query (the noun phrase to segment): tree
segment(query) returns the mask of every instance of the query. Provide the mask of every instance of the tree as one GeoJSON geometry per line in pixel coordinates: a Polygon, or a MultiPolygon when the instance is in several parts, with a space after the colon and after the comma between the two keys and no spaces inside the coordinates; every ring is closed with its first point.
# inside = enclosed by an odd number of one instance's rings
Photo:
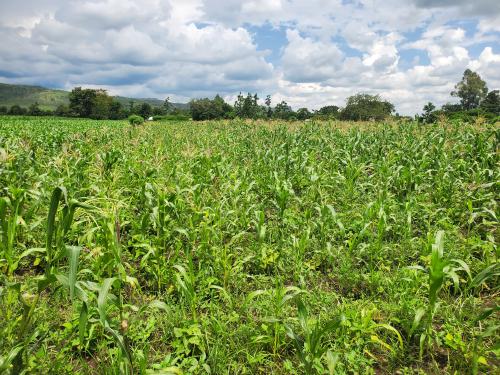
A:
{"type": "Polygon", "coordinates": [[[170,98],[168,97],[164,100],[163,105],[164,113],[167,114],[169,113],[172,106],[172,104],[170,102],[170,98]]]}
{"type": "Polygon", "coordinates": [[[278,103],[275,108],[273,112],[273,117],[275,118],[287,120],[291,120],[295,115],[295,114],[292,109],[287,103],[286,101],[281,101],[283,102],[278,103]]]}
{"type": "Polygon", "coordinates": [[[436,118],[436,116],[434,113],[434,111],[436,108],[434,104],[430,102],[428,102],[423,108],[424,113],[422,115],[423,120],[427,123],[430,123],[435,122],[436,118]]]}
{"type": "Polygon", "coordinates": [[[128,104],[129,104],[128,110],[129,114],[133,114],[135,111],[135,106],[134,106],[135,104],[133,100],[130,100],[128,104]]]}
{"type": "Polygon", "coordinates": [[[36,103],[31,104],[28,109],[28,114],[31,116],[39,116],[43,114],[42,111],[39,106],[38,102],[34,102],[36,103]]]}
{"type": "Polygon", "coordinates": [[[361,121],[374,120],[382,120],[391,115],[395,109],[393,104],[387,101],[382,100],[379,95],[372,95],[361,93],[348,97],[345,106],[341,113],[341,118],[345,120],[361,121]]]}
{"type": "Polygon", "coordinates": [[[162,104],[162,106],[152,106],[153,116],[162,116],[167,114],[162,104]]]}
{"type": "Polygon", "coordinates": [[[441,108],[441,110],[445,115],[449,116],[448,115],[459,112],[463,109],[462,108],[460,104],[446,103],[448,104],[444,104],[441,108]]]}
{"type": "Polygon", "coordinates": [[[0,115],[4,115],[8,113],[8,108],[5,106],[0,106],[0,115]]]}
{"type": "Polygon", "coordinates": [[[489,92],[481,104],[481,109],[482,109],[486,112],[494,114],[498,116],[500,116],[500,97],[499,90],[494,90],[489,92]]]}
{"type": "Polygon", "coordinates": [[[55,109],[54,113],[56,116],[65,117],[63,116],[68,116],[70,115],[70,111],[68,107],[69,106],[63,105],[65,104],[61,104],[55,109]]]}
{"type": "Polygon", "coordinates": [[[112,101],[109,108],[109,118],[112,119],[122,119],[126,117],[124,111],[123,112],[123,107],[121,103],[115,100],[112,100],[112,101]]]}
{"type": "Polygon", "coordinates": [[[263,116],[262,115],[258,102],[259,98],[258,98],[257,94],[252,95],[249,92],[245,98],[240,92],[234,105],[235,115],[241,118],[248,118],[255,119],[263,116]]]}
{"type": "Polygon", "coordinates": [[[266,112],[267,118],[271,118],[272,116],[272,112],[271,103],[272,103],[271,99],[271,95],[267,95],[265,101],[266,108],[266,112]]]}
{"type": "Polygon", "coordinates": [[[211,104],[213,108],[215,118],[227,118],[231,117],[230,113],[231,113],[233,109],[230,104],[226,103],[222,97],[218,94],[217,94],[212,101],[211,104]]]}
{"type": "Polygon", "coordinates": [[[233,111],[232,107],[227,103],[224,100],[221,96],[217,94],[212,100],[208,99],[209,98],[191,100],[190,104],[191,118],[196,121],[229,118],[233,117],[232,111],[233,111]]]}
{"type": "Polygon", "coordinates": [[[198,121],[213,119],[210,109],[211,105],[210,100],[211,99],[206,98],[202,99],[195,99],[191,100],[189,104],[192,118],[193,120],[198,121]]]}
{"type": "Polygon", "coordinates": [[[296,113],[297,119],[302,121],[308,119],[312,117],[312,113],[306,108],[299,108],[296,113]]]}
{"type": "Polygon", "coordinates": [[[107,95],[107,92],[104,90],[95,90],[95,95],[93,100],[91,113],[89,117],[93,119],[106,119],[110,118],[110,112],[111,106],[113,102],[113,98],[107,95]]]}
{"type": "Polygon", "coordinates": [[[20,106],[15,104],[10,107],[9,112],[10,115],[26,115],[27,111],[26,108],[20,107],[20,106]]]}
{"type": "Polygon", "coordinates": [[[152,112],[152,108],[150,104],[146,102],[145,102],[143,103],[142,103],[138,111],[138,114],[145,119],[149,118],[151,116],[152,112]]]}
{"type": "Polygon", "coordinates": [[[70,92],[69,97],[70,103],[69,107],[71,111],[75,116],[79,117],[83,117],[87,118],[91,116],[95,104],[96,94],[97,96],[96,90],[90,89],[83,89],[80,87],[76,87],[70,92]]]}
{"type": "Polygon", "coordinates": [[[339,114],[339,107],[334,105],[328,105],[330,106],[325,106],[316,111],[315,114],[325,118],[338,118],[339,114]]]}
{"type": "Polygon", "coordinates": [[[465,69],[462,80],[455,85],[455,90],[451,92],[451,95],[455,97],[459,97],[463,110],[469,110],[478,108],[481,102],[485,97],[487,95],[488,91],[486,84],[477,73],[470,70],[471,69],[465,69]]]}

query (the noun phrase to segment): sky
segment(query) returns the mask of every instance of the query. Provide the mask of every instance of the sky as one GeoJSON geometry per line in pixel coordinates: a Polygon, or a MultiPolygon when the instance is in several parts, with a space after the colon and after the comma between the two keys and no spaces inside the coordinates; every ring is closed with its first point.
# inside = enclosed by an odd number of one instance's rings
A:
{"type": "Polygon", "coordinates": [[[420,112],[427,101],[440,105],[457,100],[449,95],[467,67],[478,72],[491,90],[500,88],[500,0],[148,0],[0,0],[0,82],[38,85],[69,90],[76,86],[106,88],[110,94],[137,97],[169,98],[175,102],[185,102],[192,98],[211,97],[218,93],[231,103],[240,91],[257,93],[262,100],[269,94],[275,104],[284,99],[295,109],[302,107],[317,109],[326,105],[344,105],[346,97],[360,92],[379,95],[395,104],[398,113],[412,115],[420,112]]]}

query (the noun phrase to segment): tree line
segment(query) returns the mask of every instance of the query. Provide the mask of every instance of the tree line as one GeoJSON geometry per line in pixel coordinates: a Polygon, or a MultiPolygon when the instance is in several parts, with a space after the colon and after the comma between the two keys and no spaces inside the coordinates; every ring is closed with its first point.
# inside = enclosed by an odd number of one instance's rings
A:
{"type": "MultiPolygon", "coordinates": [[[[271,96],[267,95],[262,105],[257,94],[238,95],[233,105],[229,104],[219,94],[212,98],[194,99],[190,101],[188,110],[183,110],[173,107],[168,97],[161,106],[153,106],[146,102],[135,104],[132,100],[127,107],[101,89],[83,89],[77,86],[69,93],[69,105],[60,104],[55,111],[42,110],[36,103],[27,108],[15,105],[9,108],[0,107],[0,114],[41,116],[46,115],[100,119],[123,119],[138,116],[144,119],[154,116],[156,118],[168,117],[174,119],[186,119],[191,118],[196,121],[239,118],[251,119],[307,120],[312,118],[323,120],[334,119],[356,121],[381,120],[394,116],[399,117],[393,104],[376,95],[361,93],[348,97],[344,107],[329,105],[312,111],[304,107],[294,111],[286,101],[282,100],[273,106],[271,96]]],[[[422,114],[414,116],[416,120],[425,123],[434,122],[441,117],[469,121],[481,116],[492,121],[497,121],[500,114],[500,99],[499,90],[488,91],[486,83],[477,73],[467,69],[464,73],[461,81],[456,84],[450,96],[459,98],[460,102],[455,104],[447,103],[439,109],[431,102],[425,104],[422,114]]]]}
{"type": "MultiPolygon", "coordinates": [[[[393,104],[376,95],[361,93],[348,97],[343,108],[333,105],[324,106],[318,110],[311,111],[307,108],[301,108],[295,111],[284,101],[279,102],[273,108],[271,98],[268,94],[264,101],[264,105],[259,104],[258,95],[249,93],[245,96],[240,93],[232,106],[226,102],[218,95],[213,98],[195,99],[190,102],[191,115],[194,120],[206,120],[239,118],[258,119],[302,120],[311,119],[333,119],[355,121],[382,120],[393,116],[400,119],[399,114],[395,113],[395,108],[393,104]]],[[[437,110],[435,105],[430,102],[424,106],[424,113],[414,116],[416,120],[425,123],[435,122],[441,117],[466,121],[474,121],[479,115],[493,122],[499,121],[500,111],[500,99],[499,90],[488,91],[486,83],[477,73],[467,69],[464,73],[461,81],[456,84],[450,96],[460,98],[460,103],[447,103],[437,110]]]]}
{"type": "Polygon", "coordinates": [[[137,115],[143,118],[167,116],[186,118],[190,117],[189,111],[183,110],[176,108],[170,103],[170,99],[166,98],[161,106],[153,106],[147,102],[137,103],[130,101],[128,105],[124,105],[113,97],[108,95],[107,91],[102,89],[83,89],[80,87],[75,87],[69,94],[69,104],[60,104],[54,111],[41,109],[38,103],[33,103],[27,109],[18,105],[13,105],[9,108],[4,106],[0,107],[0,114],[17,115],[46,116],[76,117],[96,119],[98,120],[107,119],[117,120],[127,118],[133,115],[137,115]]]}
{"type": "Polygon", "coordinates": [[[459,98],[460,102],[455,104],[451,103],[444,104],[439,110],[432,102],[428,102],[423,108],[423,112],[417,119],[425,123],[432,123],[443,117],[465,121],[475,120],[479,115],[484,118],[493,122],[500,121],[500,94],[499,90],[493,90],[489,91],[486,82],[481,78],[479,74],[469,69],[466,69],[461,80],[456,84],[454,90],[449,94],[453,97],[459,98]]]}
{"type": "Polygon", "coordinates": [[[349,97],[344,108],[333,105],[324,106],[318,110],[311,111],[307,108],[300,108],[296,111],[285,101],[281,101],[273,107],[271,96],[267,96],[263,105],[259,104],[259,99],[257,95],[249,93],[245,96],[240,93],[233,105],[226,103],[221,96],[217,95],[212,99],[207,98],[191,100],[189,104],[193,120],[207,120],[240,118],[249,119],[270,119],[293,120],[305,120],[313,118],[320,119],[335,119],[359,121],[374,120],[381,120],[392,115],[395,109],[393,104],[384,100],[378,95],[373,95],[361,93],[349,97]]]}

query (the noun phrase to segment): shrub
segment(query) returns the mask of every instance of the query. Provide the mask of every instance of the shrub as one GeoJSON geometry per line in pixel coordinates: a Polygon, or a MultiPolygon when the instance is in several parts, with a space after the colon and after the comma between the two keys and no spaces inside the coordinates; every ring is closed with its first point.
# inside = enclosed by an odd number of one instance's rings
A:
{"type": "Polygon", "coordinates": [[[128,120],[130,124],[135,126],[138,125],[142,124],[144,122],[144,118],[138,115],[132,115],[128,117],[128,120]]]}

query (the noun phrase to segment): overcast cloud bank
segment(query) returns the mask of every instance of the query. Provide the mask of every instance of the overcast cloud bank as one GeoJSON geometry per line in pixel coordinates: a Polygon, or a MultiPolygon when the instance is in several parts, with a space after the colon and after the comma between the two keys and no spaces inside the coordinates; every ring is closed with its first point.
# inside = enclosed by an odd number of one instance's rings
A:
{"type": "Polygon", "coordinates": [[[231,101],[240,90],[260,93],[261,98],[271,93],[274,103],[284,99],[296,108],[304,106],[315,109],[328,104],[342,105],[346,97],[357,92],[378,93],[395,104],[399,113],[414,114],[429,100],[439,105],[453,99],[448,95],[467,67],[477,71],[492,89],[500,87],[500,2],[493,0],[459,1],[443,0],[413,0],[405,3],[394,0],[335,1],[329,0],[265,0],[242,1],[195,0],[173,1],[145,0],[110,0],[96,1],[29,0],[14,2],[2,2],[0,16],[0,81],[70,89],[77,85],[106,88],[113,94],[141,97],[171,97],[175,102],[219,93],[231,101]]]}

